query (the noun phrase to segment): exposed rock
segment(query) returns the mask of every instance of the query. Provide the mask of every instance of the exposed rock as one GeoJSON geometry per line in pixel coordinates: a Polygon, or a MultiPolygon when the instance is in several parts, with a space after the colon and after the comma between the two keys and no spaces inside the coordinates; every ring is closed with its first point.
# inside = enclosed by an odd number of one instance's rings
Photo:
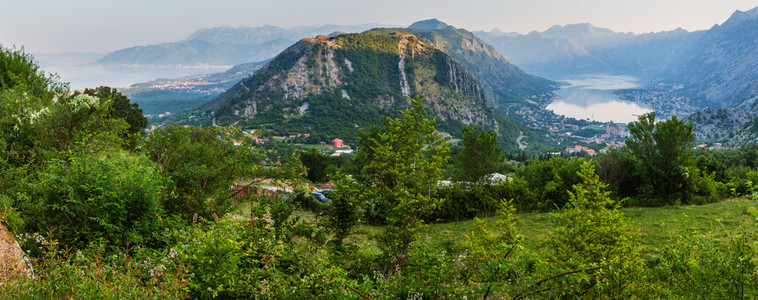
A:
{"type": "Polygon", "coordinates": [[[0,224],[0,274],[7,274],[8,272],[19,271],[31,273],[31,266],[28,262],[26,255],[13,236],[4,225],[0,224]]]}

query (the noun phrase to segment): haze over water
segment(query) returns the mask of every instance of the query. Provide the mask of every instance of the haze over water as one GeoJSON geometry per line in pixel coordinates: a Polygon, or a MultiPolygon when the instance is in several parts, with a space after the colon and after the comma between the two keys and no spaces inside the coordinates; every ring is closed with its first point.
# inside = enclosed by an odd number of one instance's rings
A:
{"type": "Polygon", "coordinates": [[[650,107],[644,103],[624,101],[619,99],[613,92],[615,90],[641,87],[640,79],[635,76],[599,74],[590,74],[586,75],[576,75],[560,81],[570,84],[554,92],[560,97],[547,106],[547,109],[561,115],[578,119],[586,119],[604,122],[611,121],[621,123],[636,121],[638,116],[651,111],[650,107]]]}

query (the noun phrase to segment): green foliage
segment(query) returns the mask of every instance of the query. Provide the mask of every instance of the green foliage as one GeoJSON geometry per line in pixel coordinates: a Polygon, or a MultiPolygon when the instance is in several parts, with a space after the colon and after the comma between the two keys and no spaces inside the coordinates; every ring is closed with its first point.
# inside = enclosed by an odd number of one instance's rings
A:
{"type": "Polygon", "coordinates": [[[637,122],[629,125],[630,136],[627,140],[627,146],[630,152],[639,162],[642,173],[643,185],[647,185],[652,192],[644,197],[657,198],[663,200],[663,204],[688,203],[692,196],[692,187],[691,170],[693,166],[691,148],[694,138],[692,131],[692,124],[679,119],[674,116],[670,120],[661,121],[656,124],[654,112],[640,116],[637,122]]]}
{"type": "Polygon", "coordinates": [[[119,253],[107,257],[93,248],[73,253],[68,249],[61,248],[55,239],[49,239],[44,246],[44,256],[32,261],[34,272],[33,277],[25,272],[9,272],[0,278],[0,284],[3,288],[0,294],[0,299],[121,299],[179,299],[188,297],[187,288],[189,278],[186,272],[187,265],[171,255],[155,259],[145,258],[141,260],[126,253],[119,253]]]}
{"type": "Polygon", "coordinates": [[[34,195],[42,200],[45,208],[40,215],[30,215],[28,224],[38,231],[46,230],[45,225],[56,229],[55,235],[64,245],[81,247],[95,241],[102,240],[109,245],[122,246],[141,244],[149,244],[154,241],[154,235],[161,225],[161,201],[163,190],[163,179],[151,163],[145,159],[123,152],[111,152],[91,153],[81,150],[65,161],[60,160],[51,162],[38,188],[34,195]]]}
{"type": "Polygon", "coordinates": [[[359,194],[358,187],[354,184],[350,178],[342,177],[338,184],[329,195],[331,201],[323,212],[319,214],[320,224],[335,235],[333,241],[337,250],[341,250],[344,241],[351,233],[354,227],[359,221],[359,216],[358,212],[359,204],[355,196],[359,194]]]}
{"type": "Polygon", "coordinates": [[[214,214],[219,215],[225,212],[231,204],[229,187],[240,177],[245,167],[250,167],[256,156],[234,146],[232,140],[220,129],[190,127],[186,128],[178,125],[169,125],[164,129],[157,129],[150,136],[144,147],[149,158],[155,162],[161,175],[169,181],[169,191],[164,197],[163,203],[167,213],[181,215],[186,221],[198,216],[207,220],[213,219],[214,214]]]}
{"type": "Polygon", "coordinates": [[[433,213],[428,216],[428,221],[443,222],[468,220],[477,216],[488,216],[495,215],[501,207],[500,199],[513,199],[513,205],[525,210],[534,209],[535,200],[532,193],[528,189],[526,183],[522,178],[514,176],[510,176],[505,180],[501,180],[494,182],[478,183],[474,184],[466,183],[455,183],[448,185],[437,186],[435,198],[445,199],[435,209],[433,213]]]}
{"type": "Polygon", "coordinates": [[[321,183],[326,181],[330,166],[329,161],[329,156],[326,155],[314,149],[309,150],[300,154],[300,160],[307,169],[307,176],[310,181],[314,183],[321,183]]]}
{"type": "Polygon", "coordinates": [[[741,299],[750,298],[758,295],[754,285],[756,266],[756,251],[754,242],[743,232],[736,232],[724,243],[720,243],[712,237],[698,234],[686,237],[682,236],[663,250],[659,262],[652,271],[652,279],[658,282],[664,291],[662,297],[668,297],[718,299],[741,299]]]}
{"type": "Polygon", "coordinates": [[[45,75],[44,71],[40,70],[38,66],[31,55],[25,52],[23,48],[19,50],[3,48],[0,44],[0,90],[22,90],[34,98],[51,101],[54,96],[61,94],[67,90],[67,85],[56,82],[56,77],[51,75],[45,75]]]}
{"type": "Polygon", "coordinates": [[[546,161],[530,161],[528,165],[522,170],[522,175],[528,186],[528,191],[534,194],[536,202],[529,202],[530,198],[524,199],[516,199],[518,205],[525,209],[536,209],[546,211],[558,209],[569,203],[569,194],[565,191],[569,191],[573,185],[580,183],[582,179],[578,174],[584,161],[577,159],[568,159],[561,157],[554,157],[546,161]]]}
{"type": "MultiPolygon", "coordinates": [[[[138,104],[130,102],[128,98],[115,89],[108,87],[102,86],[94,89],[85,89],[82,94],[98,97],[102,101],[106,101],[111,103],[109,117],[113,119],[123,119],[128,125],[127,130],[119,135],[128,149],[133,150],[144,134],[144,130],[147,126],[148,122],[138,104]]],[[[80,94],[78,91],[73,96],[80,94]]]]}
{"type": "MultiPolygon", "coordinates": [[[[75,145],[81,143],[83,147],[94,149],[120,148],[124,142],[121,138],[126,132],[128,125],[124,119],[112,119],[110,115],[113,102],[108,99],[104,99],[84,94],[73,96],[60,99],[47,109],[40,112],[38,121],[32,121],[33,125],[37,127],[41,136],[41,143],[43,148],[53,152],[64,152],[71,151],[75,145]]],[[[54,154],[49,156],[54,157],[54,154]]]]}
{"type": "Polygon", "coordinates": [[[296,189],[291,195],[290,201],[296,208],[309,211],[319,211],[323,209],[324,205],[312,196],[310,192],[304,189],[296,189]]]}
{"type": "Polygon", "coordinates": [[[380,244],[386,257],[384,276],[388,278],[398,271],[408,248],[415,239],[418,231],[422,228],[424,215],[430,212],[439,202],[431,196],[441,175],[440,167],[446,161],[449,150],[445,141],[434,132],[433,120],[428,120],[420,99],[416,99],[412,101],[413,108],[403,112],[403,117],[396,119],[385,119],[384,127],[374,135],[363,135],[358,156],[365,159],[359,181],[371,188],[364,190],[363,199],[378,199],[379,215],[385,218],[385,230],[380,239],[380,244]]]}
{"type": "Polygon", "coordinates": [[[558,276],[550,277],[550,284],[558,288],[553,292],[546,284],[539,287],[551,295],[606,295],[612,298],[626,298],[634,295],[635,286],[641,278],[642,266],[638,233],[632,230],[612,199],[606,187],[595,173],[594,166],[585,161],[582,165],[579,175],[582,179],[581,183],[574,185],[574,192],[569,192],[570,198],[566,207],[554,215],[554,227],[552,233],[546,242],[551,251],[546,262],[546,268],[558,276]]]}
{"type": "Polygon", "coordinates": [[[12,202],[10,198],[5,195],[0,194],[0,224],[5,225],[9,232],[16,234],[20,234],[24,226],[24,220],[21,216],[18,210],[11,206],[12,202]]]}
{"type": "Polygon", "coordinates": [[[528,275],[530,267],[528,259],[523,255],[523,244],[524,236],[518,233],[516,226],[518,218],[515,214],[516,210],[510,201],[500,200],[499,218],[496,223],[497,233],[488,228],[487,224],[480,219],[474,218],[474,231],[467,235],[466,240],[463,244],[466,250],[460,258],[461,262],[465,264],[466,268],[465,274],[470,281],[483,283],[476,288],[484,299],[491,295],[501,298],[517,294],[523,286],[524,279],[519,277],[528,275]]]}
{"type": "Polygon", "coordinates": [[[466,126],[461,129],[463,136],[462,141],[464,148],[457,158],[459,166],[459,176],[460,180],[464,180],[478,182],[485,180],[487,175],[494,173],[498,165],[503,158],[501,153],[502,149],[497,142],[497,133],[493,130],[484,130],[476,126],[466,126]]]}

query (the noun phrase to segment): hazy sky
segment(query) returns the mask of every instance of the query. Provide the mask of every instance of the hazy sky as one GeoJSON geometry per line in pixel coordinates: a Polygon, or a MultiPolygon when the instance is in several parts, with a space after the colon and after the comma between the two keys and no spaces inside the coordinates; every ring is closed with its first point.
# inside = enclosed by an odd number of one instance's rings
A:
{"type": "Polygon", "coordinates": [[[534,30],[542,31],[555,24],[561,25],[586,22],[616,31],[637,33],[670,30],[680,27],[689,30],[707,29],[726,20],[736,10],[748,10],[758,6],[758,0],[482,0],[388,0],[380,1],[346,0],[215,0],[209,1],[191,0],[0,0],[0,43],[4,46],[24,46],[28,52],[44,53],[63,52],[107,52],[132,46],[182,40],[197,29],[218,26],[260,26],[266,24],[288,28],[299,25],[332,24],[346,25],[376,23],[406,26],[418,20],[437,18],[451,25],[473,31],[497,28],[506,32],[513,31],[524,33],[534,30]]]}

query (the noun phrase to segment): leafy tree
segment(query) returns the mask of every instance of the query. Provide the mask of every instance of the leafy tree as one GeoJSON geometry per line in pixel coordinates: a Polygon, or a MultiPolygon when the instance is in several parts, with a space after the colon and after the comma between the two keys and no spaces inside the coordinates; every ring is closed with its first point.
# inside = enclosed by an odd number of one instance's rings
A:
{"type": "MultiPolygon", "coordinates": [[[[144,134],[144,130],[147,126],[148,122],[138,104],[129,102],[131,101],[116,89],[104,86],[93,89],[84,89],[83,94],[97,97],[104,101],[111,101],[109,117],[116,119],[124,119],[129,126],[126,131],[121,134],[121,137],[125,142],[127,149],[133,150],[136,146],[138,141],[144,134]]],[[[79,95],[78,91],[73,95],[79,95]]]]}
{"type": "MultiPolygon", "coordinates": [[[[499,218],[496,225],[499,232],[495,232],[488,227],[486,222],[474,217],[474,231],[467,235],[463,245],[466,250],[464,260],[467,271],[472,273],[471,278],[476,281],[484,283],[479,288],[485,300],[490,295],[508,293],[502,289],[513,289],[518,291],[518,287],[522,286],[520,276],[524,276],[527,272],[519,253],[523,251],[524,236],[518,233],[516,226],[518,219],[515,209],[510,201],[500,200],[499,218]]],[[[511,298],[501,294],[499,298],[511,298]]]]}
{"type": "Polygon", "coordinates": [[[332,201],[323,212],[319,213],[320,224],[334,234],[334,243],[337,250],[341,250],[344,241],[352,231],[354,226],[358,223],[359,218],[358,211],[358,202],[355,196],[359,193],[358,188],[349,177],[341,176],[341,180],[329,196],[332,201]]]}
{"type": "Polygon", "coordinates": [[[573,187],[568,205],[562,210],[554,215],[554,230],[546,242],[551,250],[545,264],[550,273],[547,280],[541,280],[533,285],[536,293],[549,292],[554,297],[561,295],[570,295],[577,296],[590,294],[596,297],[601,294],[614,298],[627,298],[631,296],[643,267],[640,255],[640,245],[638,233],[631,228],[621,212],[617,210],[618,206],[610,197],[610,192],[606,191],[606,185],[600,181],[591,163],[583,162],[579,175],[583,181],[573,187]]]}
{"type": "Polygon", "coordinates": [[[124,120],[111,118],[110,113],[113,102],[107,99],[101,99],[97,97],[84,94],[74,96],[61,98],[47,109],[43,109],[40,113],[32,116],[38,118],[31,120],[32,124],[37,127],[40,137],[40,143],[43,149],[55,152],[65,153],[73,149],[77,143],[84,143],[92,149],[119,148],[123,143],[122,137],[125,133],[128,125],[124,120]]]}
{"type": "Polygon", "coordinates": [[[536,194],[537,203],[524,203],[524,201],[518,201],[521,206],[530,209],[539,209],[545,211],[549,211],[561,208],[569,202],[569,197],[566,191],[571,189],[573,185],[581,182],[581,178],[577,174],[581,169],[582,160],[578,159],[568,159],[561,157],[554,157],[546,161],[533,160],[523,169],[522,174],[527,183],[529,192],[536,194]]]}
{"type": "Polygon", "coordinates": [[[0,44],[0,90],[9,90],[17,88],[27,93],[32,97],[48,101],[52,101],[53,97],[65,93],[68,89],[67,85],[56,81],[57,77],[53,75],[46,75],[38,66],[31,55],[25,52],[23,48],[19,50],[3,48],[0,44]]]}
{"type": "Polygon", "coordinates": [[[399,271],[409,246],[415,239],[423,224],[423,216],[431,211],[439,202],[431,196],[441,175],[440,167],[448,158],[449,149],[440,135],[434,133],[434,120],[428,120],[421,99],[412,99],[412,107],[402,112],[402,117],[395,119],[386,118],[382,129],[372,134],[363,134],[360,148],[366,161],[362,168],[363,176],[359,179],[368,187],[363,195],[364,199],[375,201],[380,216],[384,216],[385,230],[378,239],[385,256],[384,276],[388,278],[399,271]]]}
{"type": "Polygon", "coordinates": [[[627,146],[630,152],[639,162],[648,184],[654,193],[651,197],[661,197],[668,205],[678,202],[687,203],[692,195],[692,181],[690,175],[690,168],[693,167],[691,148],[694,138],[692,131],[692,124],[673,116],[668,120],[655,123],[655,112],[641,115],[638,121],[629,125],[630,136],[627,140],[627,146]]]}
{"type": "Polygon", "coordinates": [[[459,166],[459,179],[480,182],[486,179],[486,176],[496,171],[499,163],[503,160],[502,153],[502,149],[497,140],[497,133],[493,130],[484,130],[477,126],[466,126],[461,129],[463,136],[462,141],[464,148],[457,158],[459,166]]]}
{"type": "Polygon", "coordinates": [[[38,143],[39,139],[38,132],[32,125],[36,119],[53,104],[53,99],[58,96],[65,95],[67,91],[67,85],[56,82],[56,76],[46,75],[33,60],[32,56],[22,50],[12,50],[0,46],[0,170],[18,167],[33,162],[39,162],[38,151],[39,147],[38,143]]]}
{"type": "Polygon", "coordinates": [[[221,213],[229,207],[229,187],[240,177],[245,166],[250,166],[255,156],[237,155],[240,147],[235,147],[230,139],[222,139],[223,133],[220,129],[210,128],[184,127],[177,125],[169,125],[164,129],[157,129],[150,136],[145,146],[148,155],[156,164],[161,175],[170,180],[172,187],[169,193],[165,195],[164,206],[167,212],[180,215],[188,220],[195,216],[210,219],[214,213],[221,213]]]}
{"type": "Polygon", "coordinates": [[[302,152],[300,155],[300,160],[307,170],[307,176],[310,181],[314,183],[320,183],[324,182],[327,178],[328,173],[330,165],[328,156],[314,149],[309,150],[311,151],[302,152]]]}

